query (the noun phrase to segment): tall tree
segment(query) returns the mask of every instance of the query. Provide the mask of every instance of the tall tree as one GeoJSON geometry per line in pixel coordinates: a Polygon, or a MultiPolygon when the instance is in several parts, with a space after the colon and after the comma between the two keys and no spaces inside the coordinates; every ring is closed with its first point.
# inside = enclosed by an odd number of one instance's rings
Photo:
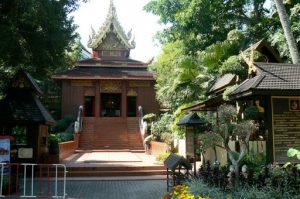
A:
{"type": "Polygon", "coordinates": [[[246,37],[245,41],[248,43],[255,42],[259,38],[266,36],[269,29],[272,29],[273,24],[268,22],[270,19],[267,15],[269,11],[264,6],[267,0],[239,0],[235,1],[221,0],[222,1],[210,0],[151,0],[145,7],[146,11],[151,12],[159,16],[162,23],[166,24],[166,28],[159,35],[159,40],[163,43],[173,42],[180,39],[184,44],[185,53],[193,55],[218,41],[222,41],[226,39],[228,32],[234,29],[239,29],[244,31],[246,37]]]}
{"type": "Polygon", "coordinates": [[[24,68],[36,76],[45,76],[46,74],[67,63],[67,59],[66,52],[75,37],[74,31],[76,27],[73,23],[73,19],[68,15],[78,7],[79,0],[62,0],[58,1],[54,0],[2,0],[0,3],[0,39],[0,67],[11,72],[20,68],[24,68]]]}
{"type": "Polygon", "coordinates": [[[173,43],[169,43],[164,46],[162,50],[162,54],[158,57],[157,61],[153,64],[152,68],[157,74],[156,78],[157,82],[156,86],[157,92],[157,98],[164,107],[170,108],[175,111],[177,107],[184,103],[186,103],[201,99],[203,96],[205,90],[205,86],[208,80],[208,76],[205,68],[195,60],[192,56],[186,55],[183,52],[183,43],[179,41],[173,43]]]}
{"type": "Polygon", "coordinates": [[[299,53],[296,42],[291,29],[291,24],[282,0],[275,0],[276,7],[284,33],[286,40],[288,44],[289,50],[291,55],[292,61],[295,64],[300,64],[300,58],[299,53]]]}

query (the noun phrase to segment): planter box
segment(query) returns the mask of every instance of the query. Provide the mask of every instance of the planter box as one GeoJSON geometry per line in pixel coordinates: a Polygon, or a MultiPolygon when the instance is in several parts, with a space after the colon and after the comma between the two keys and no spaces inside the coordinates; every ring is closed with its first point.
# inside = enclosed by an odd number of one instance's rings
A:
{"type": "Polygon", "coordinates": [[[159,153],[164,153],[169,151],[169,147],[168,144],[162,142],[152,141],[150,142],[151,148],[151,154],[156,155],[161,154],[159,153]]]}
{"type": "Polygon", "coordinates": [[[59,143],[59,161],[61,161],[66,158],[73,154],[74,154],[75,150],[78,148],[78,144],[79,134],[75,134],[74,137],[74,141],[65,142],[61,143],[59,143]]]}

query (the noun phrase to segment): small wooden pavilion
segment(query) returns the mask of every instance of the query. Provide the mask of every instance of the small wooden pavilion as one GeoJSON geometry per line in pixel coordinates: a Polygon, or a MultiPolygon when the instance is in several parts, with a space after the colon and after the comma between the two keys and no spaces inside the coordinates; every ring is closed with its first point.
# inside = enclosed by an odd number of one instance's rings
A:
{"type": "Polygon", "coordinates": [[[11,145],[11,162],[23,162],[38,163],[43,162],[48,152],[47,142],[48,134],[48,127],[55,122],[41,102],[39,97],[43,94],[32,77],[26,71],[19,71],[12,80],[7,89],[5,98],[0,101],[0,136],[9,136],[13,138],[11,145]]]}
{"type": "Polygon", "coordinates": [[[273,63],[253,63],[249,68],[249,78],[243,82],[229,95],[230,99],[245,102],[250,101],[257,106],[258,110],[263,113],[264,135],[262,135],[266,138],[267,144],[267,156],[268,162],[272,162],[285,163],[289,161],[296,161],[287,157],[287,150],[290,148],[297,148],[300,144],[300,78],[299,80],[300,72],[300,65],[293,64],[273,63]]]}

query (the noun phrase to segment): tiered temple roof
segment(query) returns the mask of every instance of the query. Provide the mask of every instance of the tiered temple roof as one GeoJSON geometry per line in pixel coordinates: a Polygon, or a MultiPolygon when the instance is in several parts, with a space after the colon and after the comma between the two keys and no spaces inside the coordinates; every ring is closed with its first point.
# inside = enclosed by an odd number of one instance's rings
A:
{"type": "Polygon", "coordinates": [[[88,47],[92,48],[93,53],[92,58],[82,60],[78,61],[72,69],[62,73],[55,74],[52,78],[57,80],[70,79],[130,79],[149,80],[153,80],[154,73],[150,72],[146,63],[140,61],[134,60],[129,57],[131,48],[132,50],[135,46],[134,39],[131,39],[131,30],[126,35],[118,20],[115,7],[112,0],[111,0],[108,13],[105,21],[97,33],[93,29],[88,43],[88,47]]]}
{"type": "Polygon", "coordinates": [[[126,34],[119,22],[117,16],[115,7],[112,0],[111,0],[109,9],[108,14],[105,21],[102,26],[96,34],[94,30],[92,27],[92,32],[89,39],[88,46],[89,47],[93,49],[96,49],[104,40],[111,31],[113,31],[121,41],[127,49],[131,49],[135,48],[135,44],[134,40],[135,39],[131,40],[131,31],[130,31],[126,34]]]}

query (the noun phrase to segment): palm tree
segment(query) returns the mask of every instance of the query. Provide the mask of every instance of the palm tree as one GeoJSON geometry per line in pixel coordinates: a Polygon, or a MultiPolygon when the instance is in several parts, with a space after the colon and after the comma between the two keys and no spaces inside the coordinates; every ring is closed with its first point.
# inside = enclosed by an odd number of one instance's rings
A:
{"type": "Polygon", "coordinates": [[[300,64],[300,59],[299,54],[296,43],[295,39],[291,30],[290,21],[285,9],[284,5],[282,1],[283,0],[275,0],[275,2],[278,14],[279,14],[280,21],[284,31],[284,34],[286,38],[288,45],[289,49],[292,59],[293,64],[300,64]]]}

